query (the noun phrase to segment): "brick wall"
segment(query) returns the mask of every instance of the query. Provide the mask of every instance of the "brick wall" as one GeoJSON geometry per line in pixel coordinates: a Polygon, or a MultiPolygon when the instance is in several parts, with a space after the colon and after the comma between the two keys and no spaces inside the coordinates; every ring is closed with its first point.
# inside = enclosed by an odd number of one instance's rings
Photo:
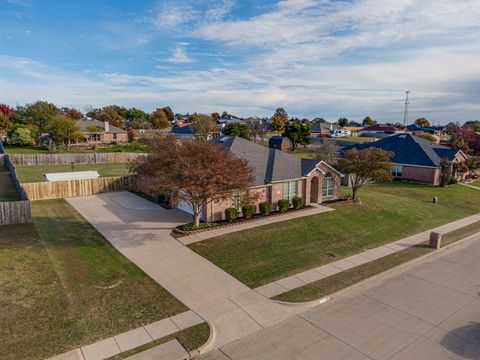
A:
{"type": "Polygon", "coordinates": [[[401,179],[404,180],[410,181],[430,184],[435,185],[439,185],[440,172],[438,168],[428,168],[409,166],[403,166],[402,175],[401,179]]]}

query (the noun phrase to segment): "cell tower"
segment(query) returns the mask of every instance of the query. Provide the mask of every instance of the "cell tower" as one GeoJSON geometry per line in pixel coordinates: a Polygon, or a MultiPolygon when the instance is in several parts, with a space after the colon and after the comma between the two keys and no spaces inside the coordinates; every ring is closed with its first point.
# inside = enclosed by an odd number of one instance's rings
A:
{"type": "Polygon", "coordinates": [[[407,126],[408,116],[408,111],[409,99],[409,95],[410,91],[406,91],[406,96],[405,105],[404,114],[403,125],[407,126]]]}

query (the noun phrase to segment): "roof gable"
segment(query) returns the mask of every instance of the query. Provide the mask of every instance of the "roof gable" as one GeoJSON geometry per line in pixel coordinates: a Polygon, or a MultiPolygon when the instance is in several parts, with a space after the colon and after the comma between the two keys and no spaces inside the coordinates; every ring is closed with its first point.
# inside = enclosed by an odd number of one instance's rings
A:
{"type": "Polygon", "coordinates": [[[445,146],[437,144],[416,136],[409,134],[397,134],[375,142],[354,145],[345,149],[346,150],[355,148],[358,149],[363,149],[373,147],[380,148],[387,151],[392,151],[394,155],[391,161],[398,164],[405,164],[418,166],[437,167],[439,166],[442,159],[446,158],[450,161],[454,160],[458,152],[457,150],[449,148],[445,146]]]}

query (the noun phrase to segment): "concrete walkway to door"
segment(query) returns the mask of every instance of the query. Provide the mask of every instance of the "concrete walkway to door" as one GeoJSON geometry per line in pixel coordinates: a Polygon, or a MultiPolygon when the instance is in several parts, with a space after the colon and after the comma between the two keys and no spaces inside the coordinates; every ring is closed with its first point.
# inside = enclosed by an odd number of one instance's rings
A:
{"type": "Polygon", "coordinates": [[[166,210],[142,198],[127,192],[117,192],[84,197],[72,198],[66,200],[118,249],[124,255],[151,277],[211,325],[213,338],[208,349],[218,347],[288,318],[293,315],[306,309],[306,305],[290,306],[277,303],[252,290],[224,271],[191,250],[169,235],[174,226],[190,221],[189,215],[177,210],[166,210]]]}

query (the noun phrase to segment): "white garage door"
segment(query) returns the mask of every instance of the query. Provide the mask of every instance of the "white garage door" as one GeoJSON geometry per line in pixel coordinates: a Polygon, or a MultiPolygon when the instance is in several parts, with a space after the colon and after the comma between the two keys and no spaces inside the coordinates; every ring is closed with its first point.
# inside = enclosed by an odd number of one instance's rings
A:
{"type": "Polygon", "coordinates": [[[187,202],[183,201],[182,201],[177,205],[177,209],[181,210],[189,214],[193,215],[193,211],[191,207],[187,202]]]}

